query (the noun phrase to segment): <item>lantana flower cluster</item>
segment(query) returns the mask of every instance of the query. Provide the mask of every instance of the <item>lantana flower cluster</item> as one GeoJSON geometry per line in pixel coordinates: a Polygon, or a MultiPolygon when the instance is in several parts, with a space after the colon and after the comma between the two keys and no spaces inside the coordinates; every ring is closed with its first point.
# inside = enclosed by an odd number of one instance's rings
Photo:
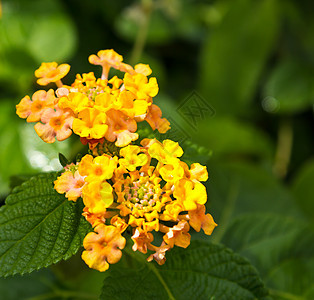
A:
{"type": "Polygon", "coordinates": [[[138,64],[134,68],[122,62],[124,58],[112,50],[102,50],[96,55],[91,55],[89,59],[90,63],[102,66],[102,78],[96,78],[93,72],[81,74],[77,74],[75,81],[69,86],[63,84],[61,79],[66,76],[70,69],[69,64],[62,64],[58,66],[56,62],[42,64],[39,69],[35,71],[35,76],[39,78],[36,83],[44,86],[54,82],[58,88],[55,92],[53,89],[36,91],[31,98],[26,95],[17,106],[17,113],[19,117],[26,118],[27,122],[37,122],[34,127],[36,132],[42,140],[48,143],[53,143],[56,139],[60,141],[67,139],[73,132],[81,137],[83,143],[94,144],[105,139],[110,142],[115,142],[115,146],[122,147],[138,139],[137,128],[137,123],[146,120],[153,130],[157,129],[160,133],[164,133],[170,128],[169,123],[166,119],[161,117],[162,113],[159,107],[153,103],[153,98],[157,95],[159,88],[155,77],[148,78],[152,71],[148,65],[138,64]],[[122,79],[117,76],[108,79],[110,67],[125,73],[122,79]]]}
{"type": "Polygon", "coordinates": [[[130,236],[133,242],[132,249],[148,255],[147,261],[155,260],[159,264],[164,264],[166,252],[175,246],[186,248],[190,243],[190,227],[198,232],[202,229],[209,236],[217,225],[210,214],[205,214],[205,204],[207,200],[206,187],[201,183],[208,179],[207,168],[198,163],[194,163],[189,166],[180,159],[184,152],[177,142],[170,140],[159,141],[155,139],[144,139],[138,142],[137,123],[146,120],[152,129],[164,133],[170,128],[169,123],[162,115],[161,110],[154,104],[152,98],[159,92],[156,78],[146,78],[152,73],[148,65],[138,64],[134,68],[122,62],[122,57],[112,50],[104,50],[88,58],[92,64],[103,66],[101,78],[96,79],[93,73],[77,75],[74,83],[70,86],[63,85],[61,79],[69,72],[69,66],[65,64],[59,66],[55,63],[43,63],[34,74],[39,78],[37,82],[43,86],[55,81],[58,90],[36,91],[31,99],[26,95],[17,106],[17,114],[29,122],[37,122],[35,129],[38,135],[46,142],[51,143],[56,140],[63,140],[70,136],[72,132],[80,136],[82,143],[89,145],[90,151],[78,161],[65,166],[61,174],[54,183],[55,190],[73,202],[82,197],[84,205],[83,215],[93,228],[93,232],[88,233],[83,242],[84,249],[82,257],[89,267],[105,272],[110,265],[118,262],[122,255],[121,250],[126,246],[126,237],[130,236]],[[110,67],[125,73],[122,80],[116,76],[108,80],[110,67]],[[163,241],[157,245],[153,242],[160,233],[163,241]]]}

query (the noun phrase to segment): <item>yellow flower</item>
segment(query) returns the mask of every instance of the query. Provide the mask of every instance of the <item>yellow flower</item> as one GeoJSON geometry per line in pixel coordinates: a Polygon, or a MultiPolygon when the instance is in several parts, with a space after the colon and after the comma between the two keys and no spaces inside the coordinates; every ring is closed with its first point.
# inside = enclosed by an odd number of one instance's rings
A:
{"type": "Polygon", "coordinates": [[[131,91],[134,95],[136,99],[140,99],[145,100],[151,102],[151,98],[156,96],[159,90],[156,78],[153,77],[148,80],[146,76],[140,73],[135,73],[137,74],[132,75],[128,73],[125,73],[123,81],[124,81],[124,85],[126,90],[131,91]]]}
{"type": "Polygon", "coordinates": [[[117,157],[112,158],[111,156],[105,154],[94,158],[90,155],[86,155],[84,156],[79,164],[78,170],[82,176],[87,176],[84,181],[90,182],[97,181],[101,181],[112,178],[114,172],[117,167],[117,157]]]}
{"type": "Polygon", "coordinates": [[[148,159],[147,155],[143,153],[139,154],[140,150],[141,151],[140,147],[133,145],[129,145],[121,149],[120,153],[124,158],[119,158],[119,163],[130,171],[135,171],[137,167],[145,165],[147,163],[148,159]]]}
{"type": "Polygon", "coordinates": [[[32,100],[30,100],[29,96],[25,96],[16,107],[16,111],[17,115],[21,118],[27,118],[27,122],[36,122],[40,121],[41,117],[45,110],[45,109],[49,108],[53,109],[56,97],[54,95],[54,91],[51,89],[47,92],[43,90],[40,90],[34,93],[32,97],[32,100]]]}
{"type": "Polygon", "coordinates": [[[144,75],[145,76],[149,76],[152,72],[151,68],[146,64],[140,64],[142,63],[135,65],[135,67],[134,68],[136,73],[139,73],[144,75]]]}
{"type": "Polygon", "coordinates": [[[168,182],[174,182],[179,180],[183,178],[184,174],[184,170],[179,163],[175,163],[177,164],[169,164],[162,166],[159,170],[159,172],[163,179],[168,182]]]}
{"type": "Polygon", "coordinates": [[[112,187],[108,182],[104,181],[94,181],[85,185],[82,191],[84,205],[87,207],[89,212],[94,214],[98,214],[105,213],[108,207],[110,207],[113,202],[113,191],[112,187]]]}
{"type": "Polygon", "coordinates": [[[58,101],[58,105],[61,109],[65,109],[70,108],[76,116],[78,113],[86,108],[91,107],[91,102],[85,94],[76,92],[72,92],[65,96],[61,97],[58,101]]]}
{"type": "Polygon", "coordinates": [[[40,67],[35,72],[35,76],[38,78],[37,83],[40,85],[46,85],[52,82],[54,82],[58,83],[62,78],[66,76],[70,69],[70,65],[66,64],[62,64],[58,66],[59,65],[55,62],[50,62],[52,63],[42,63],[40,67]]]}
{"type": "Polygon", "coordinates": [[[173,194],[175,198],[181,201],[184,207],[184,209],[190,211],[190,210],[194,210],[197,208],[197,204],[201,204],[201,205],[205,204],[207,200],[207,196],[206,189],[204,185],[198,182],[193,182],[189,180],[185,179],[182,179],[176,183],[175,186],[174,192],[173,194]]]}
{"type": "Polygon", "coordinates": [[[90,268],[98,270],[102,272],[107,270],[109,268],[109,264],[113,264],[118,262],[122,255],[121,251],[125,246],[126,241],[124,237],[121,236],[119,229],[113,226],[108,226],[101,224],[96,226],[94,230],[95,232],[90,233],[84,238],[83,245],[85,249],[82,254],[82,258],[90,268]]]}
{"type": "Polygon", "coordinates": [[[80,136],[89,139],[100,139],[104,137],[108,129],[108,125],[106,123],[106,119],[107,117],[105,113],[102,113],[98,110],[94,108],[85,108],[78,113],[78,118],[75,118],[73,122],[73,131],[80,136]]]}
{"type": "Polygon", "coordinates": [[[164,164],[175,164],[179,162],[178,157],[180,157],[183,155],[183,151],[181,147],[180,147],[178,143],[170,140],[164,140],[162,144],[158,141],[154,139],[155,140],[151,140],[150,144],[149,144],[145,147],[148,148],[148,153],[159,161],[164,164]]]}

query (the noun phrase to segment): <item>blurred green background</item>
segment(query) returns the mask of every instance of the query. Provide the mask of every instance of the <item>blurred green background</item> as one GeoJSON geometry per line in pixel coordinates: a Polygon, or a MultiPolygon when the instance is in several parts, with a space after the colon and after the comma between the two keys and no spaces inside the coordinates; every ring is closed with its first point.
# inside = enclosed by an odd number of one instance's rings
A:
{"type": "MultiPolygon", "coordinates": [[[[209,197],[208,208],[219,226],[210,240],[223,243],[246,257],[256,266],[275,299],[314,299],[314,155],[313,107],[314,101],[314,2],[307,0],[230,0],[217,1],[169,0],[118,1],[80,0],[1,0],[2,12],[0,23],[0,192],[2,204],[10,189],[10,177],[60,169],[58,153],[71,154],[72,140],[50,145],[44,143],[36,135],[31,125],[15,116],[15,105],[27,94],[31,95],[38,87],[33,73],[42,62],[56,61],[69,63],[72,69],[63,82],[70,85],[77,73],[94,71],[99,76],[100,68],[88,64],[88,56],[102,49],[113,49],[123,56],[126,63],[149,63],[161,89],[155,100],[173,125],[169,137],[182,142],[188,160],[207,164],[210,179],[207,183],[209,197]]],[[[23,299],[49,289],[49,285],[25,289],[22,297],[7,288],[14,283],[4,280],[0,286],[7,299],[23,299]]],[[[18,281],[29,287],[28,281],[38,283],[36,274],[18,281]]],[[[49,282],[57,280],[46,270],[42,276],[49,282]]],[[[86,283],[80,289],[88,291],[86,283]]]]}

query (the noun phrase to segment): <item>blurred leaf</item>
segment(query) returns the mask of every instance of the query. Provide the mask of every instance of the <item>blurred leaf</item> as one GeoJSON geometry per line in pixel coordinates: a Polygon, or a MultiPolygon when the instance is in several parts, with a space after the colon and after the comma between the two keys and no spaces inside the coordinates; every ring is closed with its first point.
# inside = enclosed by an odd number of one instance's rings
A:
{"type": "Polygon", "coordinates": [[[273,47],[277,34],[279,20],[278,15],[277,0],[263,0],[259,1],[241,0],[233,1],[228,1],[229,9],[222,19],[220,25],[216,27],[209,33],[202,52],[201,61],[201,80],[200,82],[201,92],[210,102],[216,110],[218,115],[224,113],[243,114],[253,99],[260,75],[273,47]]]}
{"type": "Polygon", "coordinates": [[[56,280],[50,270],[45,269],[47,270],[43,270],[22,276],[17,275],[12,277],[6,278],[0,278],[0,290],[1,298],[7,300],[28,299],[51,291],[50,285],[56,280]]]}
{"type": "Polygon", "coordinates": [[[49,173],[36,176],[13,190],[6,200],[6,205],[1,208],[0,213],[0,275],[4,276],[27,273],[40,268],[46,267],[63,259],[67,259],[77,252],[82,245],[82,241],[85,236],[90,230],[90,224],[81,216],[83,207],[81,200],[76,203],[68,201],[68,199],[56,192],[53,187],[53,182],[56,178],[56,174],[49,173]]]}
{"type": "Polygon", "coordinates": [[[234,219],[229,225],[222,239],[222,243],[231,248],[235,251],[248,258],[260,271],[262,275],[266,275],[269,269],[286,257],[289,252],[294,245],[298,236],[303,232],[305,227],[303,223],[295,220],[290,217],[287,217],[274,214],[267,214],[255,213],[253,214],[245,214],[234,219]]]}
{"type": "Polygon", "coordinates": [[[222,240],[225,244],[249,259],[258,269],[261,273],[263,280],[274,290],[271,295],[279,296],[281,291],[285,291],[296,295],[296,299],[312,299],[307,297],[301,297],[311,288],[313,288],[314,276],[314,271],[313,267],[314,259],[314,231],[303,223],[294,219],[273,214],[249,214],[237,218],[229,224],[228,228],[222,240]]]}
{"type": "Polygon", "coordinates": [[[41,62],[46,61],[60,61],[68,59],[75,50],[76,42],[76,33],[73,25],[67,14],[64,13],[59,0],[47,0],[43,1],[37,0],[31,0],[27,1],[19,0],[12,0],[3,2],[3,13],[0,22],[0,61],[1,65],[0,72],[0,80],[15,83],[15,89],[17,84],[19,84],[20,89],[25,91],[34,80],[31,75],[41,62]]]}
{"type": "MultiPolygon", "coordinates": [[[[277,106],[272,112],[295,114],[310,107],[314,99],[314,90],[312,84],[314,78],[313,73],[310,68],[299,62],[286,60],[288,61],[282,61],[273,71],[265,87],[264,94],[265,97],[272,97],[277,102],[277,106]]],[[[267,107],[265,107],[266,111],[267,107]]]]}
{"type": "Polygon", "coordinates": [[[70,58],[75,49],[77,40],[76,39],[76,32],[74,26],[66,14],[61,14],[44,16],[36,22],[36,25],[32,31],[30,36],[28,40],[27,46],[35,59],[38,63],[50,61],[54,61],[61,62],[70,58]]]}
{"type": "Polygon", "coordinates": [[[232,118],[214,116],[216,117],[210,119],[206,119],[198,122],[197,129],[191,134],[192,140],[204,146],[213,151],[213,158],[244,156],[246,155],[261,158],[271,158],[273,154],[273,146],[270,140],[264,132],[256,128],[249,123],[241,122],[232,118]]]}
{"type": "Polygon", "coordinates": [[[303,217],[294,202],[292,195],[289,192],[273,174],[260,166],[256,164],[241,161],[232,163],[224,162],[216,163],[211,159],[208,164],[208,169],[210,180],[206,183],[209,195],[208,207],[210,207],[209,211],[213,216],[218,226],[213,233],[213,237],[219,236],[234,217],[247,213],[254,212],[259,212],[276,213],[280,215],[288,216],[303,217]]]}
{"type": "Polygon", "coordinates": [[[162,266],[157,265],[153,262],[149,263],[143,261],[142,265],[137,269],[110,269],[110,276],[104,281],[103,291],[100,299],[152,299],[217,299],[221,300],[228,299],[263,299],[268,294],[255,269],[244,259],[230,250],[221,245],[209,244],[203,242],[195,241],[186,249],[174,249],[168,254],[166,263],[162,266]]]}
{"type": "MultiPolygon", "coordinates": [[[[115,26],[117,33],[122,37],[128,41],[132,42],[136,39],[139,29],[144,21],[146,17],[145,13],[141,7],[141,6],[136,4],[126,7],[122,12],[121,16],[116,19],[115,26]]],[[[173,30],[171,28],[170,23],[160,11],[156,10],[152,12],[149,22],[146,42],[149,44],[161,44],[167,42],[171,38],[173,34],[173,30]]]]}
{"type": "Polygon", "coordinates": [[[14,102],[10,101],[0,101],[0,129],[1,127],[0,136],[1,143],[0,152],[0,194],[6,194],[9,190],[9,180],[10,176],[15,175],[19,173],[28,173],[32,171],[32,169],[26,159],[20,139],[21,134],[19,130],[18,118],[15,114],[15,109],[14,102]]]}
{"type": "Polygon", "coordinates": [[[292,191],[295,197],[297,203],[305,215],[307,215],[310,219],[310,220],[314,222],[314,160],[306,162],[294,179],[292,186],[292,191]]]}
{"type": "Polygon", "coordinates": [[[9,180],[11,176],[19,174],[26,175],[30,173],[33,174],[36,169],[40,171],[57,171],[62,168],[58,159],[58,153],[61,152],[68,156],[71,149],[69,146],[69,140],[61,142],[56,141],[54,144],[47,144],[40,139],[33,128],[33,124],[26,124],[25,120],[20,120],[15,112],[15,105],[16,101],[0,101],[0,126],[1,130],[0,134],[0,138],[2,142],[0,149],[0,194],[6,194],[9,190],[9,180]]]}

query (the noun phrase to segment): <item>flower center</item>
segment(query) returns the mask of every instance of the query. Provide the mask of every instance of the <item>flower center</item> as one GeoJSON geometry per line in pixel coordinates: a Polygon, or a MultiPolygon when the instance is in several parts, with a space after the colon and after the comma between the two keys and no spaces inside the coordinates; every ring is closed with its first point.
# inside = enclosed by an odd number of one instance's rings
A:
{"type": "Polygon", "coordinates": [[[154,207],[159,200],[160,192],[156,191],[160,188],[149,181],[149,177],[141,177],[137,180],[132,182],[128,185],[124,186],[124,197],[126,201],[126,206],[133,211],[134,208],[141,210],[147,211],[152,211],[154,207]]]}

